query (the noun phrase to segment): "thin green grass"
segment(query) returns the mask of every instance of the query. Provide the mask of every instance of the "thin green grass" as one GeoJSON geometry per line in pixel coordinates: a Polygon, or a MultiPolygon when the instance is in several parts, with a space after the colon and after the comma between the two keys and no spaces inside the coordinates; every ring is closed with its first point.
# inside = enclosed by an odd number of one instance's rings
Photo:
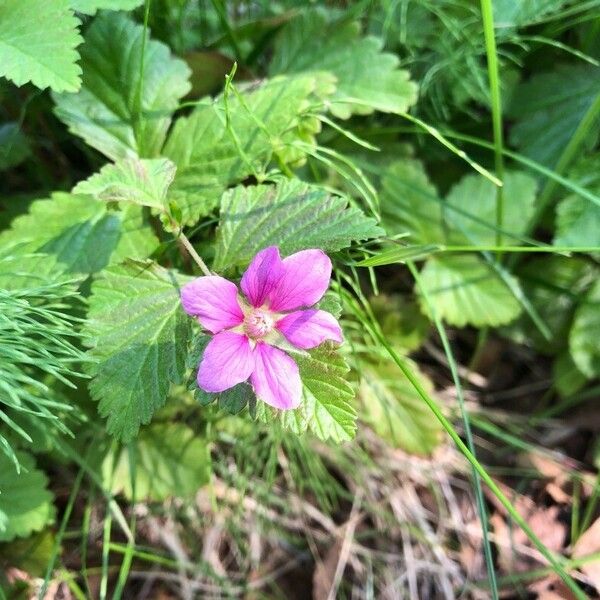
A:
{"type": "MultiPolygon", "coordinates": [[[[486,48],[492,115],[496,175],[502,181],[504,177],[503,139],[502,112],[498,59],[495,37],[492,0],[481,0],[481,7],[486,48]]],[[[503,225],[503,218],[504,206],[503,191],[500,186],[496,191],[496,227],[500,230],[503,225]]],[[[498,231],[496,237],[496,246],[502,245],[502,237],[498,231]]]]}
{"type": "MultiPolygon", "coordinates": [[[[419,274],[413,263],[409,261],[408,266],[417,286],[421,290],[441,341],[450,369],[463,422],[467,445],[474,458],[476,454],[472,433],[469,414],[465,406],[463,391],[456,362],[444,327],[431,302],[426,288],[422,286],[419,274]]],[[[481,482],[481,478],[476,469],[472,466],[472,476],[478,512],[482,533],[484,555],[492,599],[496,600],[499,596],[491,546],[489,538],[487,512],[481,482]]]]}

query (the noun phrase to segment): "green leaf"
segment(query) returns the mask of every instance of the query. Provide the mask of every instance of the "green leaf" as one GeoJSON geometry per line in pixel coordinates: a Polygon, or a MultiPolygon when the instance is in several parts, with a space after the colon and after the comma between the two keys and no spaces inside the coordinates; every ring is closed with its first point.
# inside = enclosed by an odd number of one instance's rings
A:
{"type": "Polygon", "coordinates": [[[301,404],[296,410],[276,411],[260,401],[257,404],[257,415],[260,420],[267,423],[277,419],[283,428],[299,435],[309,430],[322,440],[331,440],[338,443],[352,439],[356,431],[356,411],[353,405],[354,392],[348,381],[347,375],[349,368],[333,343],[326,343],[305,354],[294,354],[293,357],[298,364],[303,385],[303,399],[301,404]]]}
{"type": "Polygon", "coordinates": [[[322,75],[298,75],[287,77],[278,77],[244,87],[239,90],[242,101],[231,92],[226,105],[223,95],[214,101],[206,100],[197,107],[190,116],[178,119],[163,151],[177,166],[177,176],[169,194],[181,207],[185,223],[190,224],[217,207],[222,192],[230,185],[240,182],[249,176],[263,174],[274,157],[285,163],[293,163],[304,158],[304,153],[292,147],[298,141],[314,145],[314,135],[319,131],[319,120],[304,115],[332,90],[330,79],[322,75]]]}
{"type": "Polygon", "coordinates": [[[315,71],[329,71],[337,77],[337,90],[328,107],[335,116],[346,119],[353,114],[370,114],[375,110],[391,113],[403,113],[417,101],[417,85],[409,79],[409,72],[398,69],[400,61],[396,55],[382,52],[383,41],[375,37],[361,37],[358,21],[337,22],[327,23],[327,14],[324,10],[315,9],[306,11],[283,28],[278,36],[274,54],[270,67],[270,74],[315,71]]]}
{"type": "MultiPolygon", "coordinates": [[[[468,243],[475,245],[494,245],[497,233],[495,228],[496,218],[496,186],[484,177],[477,175],[466,175],[450,191],[446,200],[446,204],[459,210],[448,209],[445,213],[447,222],[451,229],[450,238],[459,242],[466,239],[468,243]]],[[[519,172],[507,172],[504,178],[503,195],[504,209],[501,229],[517,236],[524,234],[533,213],[536,194],[536,181],[529,176],[519,172]]]]}
{"type": "MultiPolygon", "coordinates": [[[[588,65],[565,65],[557,66],[553,71],[536,75],[528,81],[517,86],[510,103],[508,113],[516,122],[511,129],[511,141],[523,154],[549,167],[553,167],[569,142],[582,119],[598,95],[598,82],[600,75],[600,67],[588,65]]],[[[589,131],[592,136],[599,132],[596,125],[589,131]]]]}
{"type": "Polygon", "coordinates": [[[18,123],[14,122],[10,122],[0,125],[0,171],[5,171],[18,165],[26,159],[30,153],[30,149],[28,139],[21,130],[18,123]]]}
{"type": "Polygon", "coordinates": [[[10,229],[0,234],[0,246],[4,248],[17,247],[19,254],[39,252],[55,255],[66,271],[77,273],[96,273],[112,262],[118,262],[126,258],[145,258],[156,248],[158,241],[143,217],[140,206],[131,206],[122,211],[113,210],[88,196],[55,193],[51,199],[33,201],[29,213],[15,219],[10,229]]]}
{"type": "MultiPolygon", "coordinates": [[[[475,255],[458,255],[434,256],[426,264],[421,273],[421,280],[438,315],[452,325],[460,327],[471,325],[479,327],[488,326],[496,326],[510,322],[518,316],[521,310],[520,304],[506,285],[489,265],[475,255]]],[[[422,309],[427,312],[426,303],[421,296],[422,309]]],[[[514,285],[519,286],[515,279],[514,285]]]]}
{"type": "Polygon", "coordinates": [[[399,351],[404,352],[415,350],[424,342],[431,328],[429,321],[420,310],[417,301],[410,296],[392,295],[381,294],[369,298],[369,303],[386,339],[399,351]]]}
{"type": "Polygon", "coordinates": [[[105,165],[100,172],[81,182],[73,189],[73,193],[88,194],[107,202],[115,201],[127,202],[143,206],[147,206],[161,210],[165,210],[167,191],[175,176],[176,166],[167,159],[140,159],[136,157],[132,157],[119,160],[114,164],[105,165]]]}
{"type": "Polygon", "coordinates": [[[118,451],[107,455],[102,465],[102,473],[105,484],[114,494],[123,493],[128,500],[143,501],[162,501],[170,497],[191,497],[210,480],[210,457],[208,445],[204,439],[198,436],[188,427],[182,423],[152,424],[142,429],[137,440],[129,446],[120,447],[118,451]],[[132,487],[132,473],[135,473],[135,495],[132,487]]]}
{"type": "Polygon", "coordinates": [[[181,308],[178,286],[186,280],[182,276],[151,263],[137,263],[132,262],[105,270],[93,284],[86,331],[94,343],[89,355],[97,362],[92,371],[94,378],[90,384],[91,395],[98,401],[100,414],[107,419],[108,432],[127,442],[135,437],[141,425],[149,422],[154,412],[164,404],[171,382],[181,382],[184,375],[190,321],[181,308]]]}
{"type": "Polygon", "coordinates": [[[6,77],[19,86],[29,82],[42,89],[49,87],[57,92],[66,91],[76,91],[80,86],[81,69],[77,63],[78,55],[76,48],[82,41],[78,31],[79,22],[70,8],[68,0],[0,0],[0,75],[6,77]]]}
{"type": "Polygon", "coordinates": [[[600,338],[600,281],[597,280],[595,284],[584,297],[576,312],[572,328],[569,337],[569,343],[571,355],[578,369],[589,378],[600,376],[600,346],[598,342],[600,338]]]}
{"type": "Polygon", "coordinates": [[[98,15],[86,32],[85,43],[81,50],[83,74],[82,89],[76,94],[54,95],[56,115],[68,126],[70,131],[113,160],[135,155],[146,158],[159,155],[171,122],[172,113],[177,108],[179,101],[189,90],[189,69],[183,61],[173,58],[168,47],[161,43],[147,39],[144,51],[144,67],[141,73],[142,48],[144,43],[143,26],[135,24],[122,13],[109,12],[98,15]]]}
{"type": "Polygon", "coordinates": [[[575,394],[583,388],[587,381],[587,377],[579,370],[575,364],[571,355],[567,350],[557,355],[553,363],[553,382],[554,386],[562,398],[567,398],[575,394]]]}
{"type": "Polygon", "coordinates": [[[382,182],[383,189],[380,197],[382,214],[382,223],[388,235],[410,232],[410,241],[418,244],[445,243],[445,236],[442,228],[443,222],[443,203],[425,171],[423,165],[419,160],[406,159],[400,162],[393,163],[385,172],[382,182]]]}
{"type": "Polygon", "coordinates": [[[10,541],[17,537],[25,537],[36,531],[40,531],[47,524],[53,521],[55,513],[52,502],[53,496],[46,488],[48,482],[44,473],[36,468],[34,460],[29,454],[18,452],[17,458],[21,467],[21,472],[17,473],[15,466],[8,457],[0,452],[0,542],[10,541]]]}
{"type": "MultiPolygon", "coordinates": [[[[382,438],[395,447],[403,449],[408,452],[425,455],[430,454],[438,445],[441,439],[443,429],[437,420],[432,417],[430,410],[408,380],[398,371],[396,366],[387,362],[376,366],[361,369],[361,379],[359,393],[362,405],[361,416],[382,438]]],[[[419,371],[415,364],[411,363],[412,369],[426,391],[431,395],[435,388],[427,377],[419,371]]]]}
{"type": "Polygon", "coordinates": [[[567,0],[494,0],[493,4],[494,14],[494,24],[498,31],[499,35],[514,33],[510,28],[524,26],[558,10],[567,3],[567,0]]]}
{"type": "Polygon", "coordinates": [[[383,233],[373,219],[366,217],[359,208],[349,207],[346,199],[329,193],[326,189],[294,179],[280,181],[277,185],[239,186],[225,193],[221,202],[221,217],[218,230],[214,268],[218,271],[237,265],[247,264],[258,251],[270,245],[277,245],[284,255],[308,248],[321,248],[327,251],[336,251],[348,246],[354,241],[377,237],[383,233]]]}
{"type": "Polygon", "coordinates": [[[531,344],[542,354],[555,354],[566,347],[570,328],[578,296],[583,293],[592,276],[590,267],[583,258],[552,255],[527,260],[516,273],[520,281],[525,295],[544,323],[546,323],[551,334],[550,338],[544,337],[528,316],[523,315],[514,323],[514,327],[519,329],[523,335],[516,338],[519,343],[531,344]]]}
{"type": "Polygon", "coordinates": [[[600,247],[600,207],[586,199],[573,194],[560,202],[557,208],[556,225],[556,233],[553,241],[554,245],[562,247],[600,247]]]}
{"type": "Polygon", "coordinates": [[[130,10],[143,4],[145,0],[69,0],[72,9],[78,12],[90,15],[94,15],[99,10],[130,10]]]}

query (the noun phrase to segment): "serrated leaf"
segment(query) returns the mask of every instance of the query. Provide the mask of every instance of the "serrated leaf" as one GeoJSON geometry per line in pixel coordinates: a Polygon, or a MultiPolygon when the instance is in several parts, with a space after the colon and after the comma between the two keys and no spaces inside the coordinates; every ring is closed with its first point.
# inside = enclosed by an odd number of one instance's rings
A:
{"type": "MultiPolygon", "coordinates": [[[[426,264],[421,273],[421,283],[426,290],[438,316],[450,324],[460,327],[471,325],[479,327],[488,326],[496,326],[510,322],[520,314],[521,306],[510,290],[490,266],[474,255],[450,255],[441,257],[432,257],[426,264]]],[[[421,295],[421,303],[423,310],[427,312],[425,300],[421,295]]],[[[513,285],[518,286],[517,280],[513,285]]],[[[512,276],[506,275],[512,280],[512,276]]]]}
{"type": "Polygon", "coordinates": [[[78,12],[90,15],[94,15],[99,10],[122,10],[124,11],[131,10],[143,4],[145,0],[69,0],[71,7],[78,12]]]}
{"type": "Polygon", "coordinates": [[[97,362],[93,368],[94,379],[90,382],[90,391],[99,404],[99,413],[107,419],[108,432],[125,441],[131,440],[137,433],[141,424],[149,423],[154,412],[164,404],[171,382],[181,382],[184,373],[190,322],[181,308],[178,286],[187,279],[175,272],[164,269],[152,263],[130,263],[106,269],[93,285],[86,331],[93,341],[93,346],[89,353],[97,362]]]}
{"type": "Polygon", "coordinates": [[[394,163],[387,168],[382,180],[382,192],[380,197],[382,213],[382,223],[388,234],[410,233],[410,242],[420,244],[441,243],[445,241],[445,236],[442,228],[443,222],[442,202],[435,188],[428,178],[421,161],[407,159],[394,163]]]}
{"type": "Polygon", "coordinates": [[[284,255],[308,248],[321,248],[327,251],[337,251],[350,245],[352,241],[374,238],[384,233],[372,219],[367,217],[357,208],[349,207],[346,199],[332,194],[323,188],[294,179],[281,181],[275,185],[239,186],[224,193],[221,202],[221,216],[218,230],[214,268],[218,271],[237,265],[247,264],[258,251],[270,245],[277,245],[284,255]]]}
{"type": "MultiPolygon", "coordinates": [[[[564,65],[557,66],[553,71],[536,75],[516,88],[507,113],[517,121],[511,128],[511,140],[522,153],[548,167],[553,167],[569,142],[582,119],[598,95],[598,83],[600,76],[600,67],[588,65],[564,65]]],[[[589,128],[589,136],[597,135],[598,124],[589,128]]]]}
{"type": "MultiPolygon", "coordinates": [[[[495,228],[496,220],[496,199],[497,187],[484,177],[477,175],[466,175],[450,191],[446,199],[447,205],[459,210],[447,209],[445,213],[447,224],[451,229],[449,237],[459,243],[464,240],[473,245],[494,245],[497,233],[495,228]]],[[[501,229],[516,236],[524,234],[533,213],[536,194],[536,181],[524,173],[514,172],[507,172],[503,180],[503,216],[501,229]]]]}
{"type": "Polygon", "coordinates": [[[143,501],[162,501],[170,497],[191,497],[204,485],[209,481],[210,456],[206,440],[197,436],[188,426],[179,423],[154,424],[142,429],[137,440],[130,445],[121,447],[116,454],[108,454],[102,465],[102,475],[107,488],[116,494],[123,493],[128,500],[143,501]],[[135,472],[135,496],[132,487],[132,472],[135,472]],[[131,468],[132,453],[134,469],[131,468]]]}
{"type": "Polygon", "coordinates": [[[239,88],[243,102],[234,93],[229,94],[226,107],[223,95],[214,101],[207,100],[198,106],[190,116],[178,119],[163,151],[177,166],[177,176],[169,194],[180,206],[185,224],[192,223],[218,206],[221,194],[228,186],[239,182],[251,175],[263,172],[275,155],[284,163],[294,163],[305,155],[291,146],[298,140],[314,145],[314,136],[319,130],[319,122],[311,117],[302,116],[332,90],[330,79],[322,75],[298,75],[288,77],[279,77],[239,88]],[[226,119],[228,113],[229,126],[226,119]]]}
{"type": "Polygon", "coordinates": [[[156,248],[158,241],[143,217],[140,207],[131,206],[122,211],[111,210],[104,204],[86,196],[57,193],[50,199],[38,200],[33,202],[28,213],[14,220],[10,229],[0,234],[0,245],[5,249],[16,247],[20,255],[38,253],[53,254],[66,271],[77,273],[96,273],[112,262],[117,262],[127,258],[145,258],[156,248]]]}
{"type": "Polygon", "coordinates": [[[55,510],[52,502],[53,496],[46,488],[48,480],[44,473],[36,468],[34,460],[29,454],[17,452],[17,458],[21,468],[21,472],[17,473],[15,466],[6,455],[0,452],[0,542],[10,541],[17,537],[26,537],[32,533],[40,530],[54,519],[55,510]]]}
{"type": "Polygon", "coordinates": [[[569,344],[571,355],[578,369],[589,378],[600,376],[600,346],[598,342],[600,338],[600,281],[596,281],[595,284],[583,298],[577,309],[569,337],[569,344]]]}
{"type": "Polygon", "coordinates": [[[355,394],[347,379],[349,368],[333,343],[326,343],[303,355],[297,354],[292,355],[298,365],[303,385],[303,399],[298,409],[283,411],[275,411],[262,402],[257,402],[257,415],[260,420],[267,423],[276,418],[284,428],[298,435],[309,430],[322,440],[331,440],[338,443],[352,439],[356,431],[356,412],[353,402],[355,394]]]}
{"type": "Polygon", "coordinates": [[[81,182],[73,189],[73,193],[88,194],[100,200],[108,202],[126,202],[143,206],[164,210],[166,201],[167,191],[175,176],[176,167],[170,160],[162,158],[156,159],[140,159],[135,157],[121,159],[114,164],[105,165],[100,172],[81,182]]]}
{"type": "MultiPolygon", "coordinates": [[[[408,452],[425,455],[431,453],[440,442],[443,429],[412,385],[392,364],[384,363],[377,366],[367,367],[362,370],[359,394],[362,404],[361,416],[382,438],[395,447],[403,449],[408,452]]],[[[431,395],[434,387],[430,380],[411,362],[412,370],[425,390],[431,395]]]]}
{"type": "Polygon", "coordinates": [[[143,74],[141,70],[142,48],[144,41],[144,28],[134,23],[121,13],[108,12],[98,15],[86,32],[85,43],[81,48],[83,78],[81,90],[76,94],[54,95],[56,115],[68,126],[70,131],[113,160],[135,155],[145,158],[158,156],[164,142],[173,112],[181,99],[189,90],[189,69],[183,61],[173,58],[168,47],[159,42],[147,39],[144,52],[143,74]]]}
{"type": "Polygon", "coordinates": [[[79,56],[76,49],[82,40],[78,31],[79,22],[70,8],[68,0],[0,0],[0,75],[6,77],[19,86],[29,82],[42,89],[49,87],[57,92],[66,91],[76,91],[80,85],[81,69],[77,63],[79,56]]]}
{"type": "Polygon", "coordinates": [[[361,37],[358,21],[337,22],[327,23],[327,14],[324,10],[315,9],[305,11],[282,29],[278,36],[274,54],[270,67],[270,74],[316,71],[329,71],[337,77],[337,89],[329,107],[332,113],[339,118],[348,118],[353,114],[369,114],[375,110],[392,113],[404,113],[417,99],[417,85],[409,79],[409,72],[398,69],[400,61],[396,55],[382,52],[383,41],[375,37],[361,37]]]}

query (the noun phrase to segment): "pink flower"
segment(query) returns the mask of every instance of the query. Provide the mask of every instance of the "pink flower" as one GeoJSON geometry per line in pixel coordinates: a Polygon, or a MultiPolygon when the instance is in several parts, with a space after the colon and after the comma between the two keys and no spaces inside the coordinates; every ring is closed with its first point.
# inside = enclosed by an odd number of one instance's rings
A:
{"type": "Polygon", "coordinates": [[[240,295],[236,284],[219,276],[203,276],[185,285],[181,292],[182,305],[187,313],[198,318],[202,326],[214,335],[206,348],[200,364],[197,379],[199,387],[208,392],[221,392],[249,379],[258,398],[278,409],[295,409],[301,401],[302,389],[298,366],[292,358],[278,347],[295,347],[302,350],[312,349],[327,340],[342,343],[342,330],[334,316],[325,311],[315,309],[301,310],[312,306],[322,298],[328,287],[332,268],[330,259],[320,250],[312,249],[298,252],[282,260],[277,247],[271,246],[256,255],[241,279],[240,286],[245,298],[240,295]]]}

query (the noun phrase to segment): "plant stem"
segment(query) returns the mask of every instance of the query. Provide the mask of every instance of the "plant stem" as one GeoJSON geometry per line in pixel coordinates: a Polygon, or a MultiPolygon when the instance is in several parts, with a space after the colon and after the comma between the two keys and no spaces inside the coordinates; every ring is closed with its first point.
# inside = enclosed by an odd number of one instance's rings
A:
{"type": "Polygon", "coordinates": [[[190,255],[199,267],[205,276],[211,276],[212,274],[202,259],[195,250],[188,238],[187,238],[183,232],[179,232],[179,238],[190,255]]]}
{"type": "MultiPolygon", "coordinates": [[[[481,0],[481,6],[487,57],[488,74],[490,91],[495,155],[495,168],[497,177],[502,181],[504,180],[503,140],[502,121],[502,112],[497,52],[495,39],[493,9],[491,0],[481,0]]],[[[496,225],[498,229],[502,228],[503,220],[503,190],[500,186],[496,191],[496,225]]],[[[496,243],[499,247],[502,243],[501,232],[496,230],[496,243]]]]}

